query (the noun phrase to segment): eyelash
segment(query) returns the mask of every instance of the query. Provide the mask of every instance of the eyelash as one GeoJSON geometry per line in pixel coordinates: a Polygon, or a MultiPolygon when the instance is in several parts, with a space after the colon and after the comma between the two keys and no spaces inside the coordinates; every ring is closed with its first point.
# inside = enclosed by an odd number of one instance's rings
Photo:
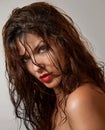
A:
{"type": "Polygon", "coordinates": [[[24,56],[26,57],[22,57],[21,60],[23,63],[27,63],[30,59],[30,56],[24,56]]]}
{"type": "Polygon", "coordinates": [[[49,49],[48,45],[42,45],[38,50],[37,52],[39,53],[43,53],[49,50],[49,49]]]}
{"type": "MultiPolygon", "coordinates": [[[[48,51],[49,50],[49,46],[47,45],[43,45],[39,47],[36,53],[37,54],[42,54],[48,51]]],[[[21,60],[23,63],[27,63],[31,58],[30,56],[23,56],[21,59],[21,60]]]]}

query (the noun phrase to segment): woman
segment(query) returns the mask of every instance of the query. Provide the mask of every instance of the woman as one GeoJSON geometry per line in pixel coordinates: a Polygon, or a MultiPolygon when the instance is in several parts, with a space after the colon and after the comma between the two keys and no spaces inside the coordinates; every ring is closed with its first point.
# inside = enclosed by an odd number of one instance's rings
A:
{"type": "Polygon", "coordinates": [[[11,15],[8,20],[4,26],[2,34],[3,34],[3,41],[5,53],[6,69],[8,76],[10,97],[15,109],[16,116],[24,121],[27,130],[92,130],[105,130],[105,86],[104,74],[102,68],[102,66],[97,63],[92,55],[89,51],[85,46],[86,42],[79,33],[75,27],[73,22],[71,18],[62,12],[62,13],[55,7],[47,3],[43,2],[36,2],[21,8],[17,8],[13,10],[11,15]]]}

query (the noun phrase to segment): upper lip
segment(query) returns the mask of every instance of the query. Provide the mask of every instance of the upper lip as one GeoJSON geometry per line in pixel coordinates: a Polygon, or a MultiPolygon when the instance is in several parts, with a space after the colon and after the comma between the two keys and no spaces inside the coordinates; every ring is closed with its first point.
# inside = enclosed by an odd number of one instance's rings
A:
{"type": "Polygon", "coordinates": [[[47,73],[43,74],[39,77],[42,78],[43,78],[49,75],[51,75],[51,73],[47,73]]]}

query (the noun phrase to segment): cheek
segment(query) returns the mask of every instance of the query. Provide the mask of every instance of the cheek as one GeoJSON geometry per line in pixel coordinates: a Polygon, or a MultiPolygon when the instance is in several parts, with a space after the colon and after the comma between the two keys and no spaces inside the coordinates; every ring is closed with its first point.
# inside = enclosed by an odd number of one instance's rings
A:
{"type": "Polygon", "coordinates": [[[63,52],[64,51],[58,50],[58,55],[60,64],[63,70],[65,69],[65,67],[66,61],[65,63],[66,59],[66,58],[63,52]]]}
{"type": "MultiPolygon", "coordinates": [[[[59,65],[60,65],[63,70],[65,66],[65,57],[63,52],[65,51],[63,50],[58,46],[55,47],[55,46],[51,49],[53,49],[53,55],[52,55],[54,59],[56,65],[59,65]]],[[[58,67],[59,67],[60,66],[58,66],[58,67]]]]}

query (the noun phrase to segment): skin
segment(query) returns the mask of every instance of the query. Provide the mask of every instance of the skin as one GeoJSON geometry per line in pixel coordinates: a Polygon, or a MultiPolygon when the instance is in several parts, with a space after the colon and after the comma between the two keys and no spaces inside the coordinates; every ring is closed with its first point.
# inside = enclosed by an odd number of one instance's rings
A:
{"type": "MultiPolygon", "coordinates": [[[[50,53],[52,58],[50,59],[49,55],[48,54],[49,50],[47,49],[46,45],[41,37],[38,36],[33,34],[27,34],[27,41],[28,45],[26,45],[26,47],[28,51],[28,54],[27,51],[25,55],[25,49],[23,44],[19,42],[17,43],[19,44],[20,56],[23,57],[24,55],[24,59],[23,59],[27,69],[31,74],[46,85],[46,87],[51,88],[53,88],[56,92],[56,88],[58,88],[60,82],[62,77],[61,74],[61,72],[59,68],[56,63],[57,62],[56,59],[52,53],[52,52],[50,53]],[[50,73],[51,75],[51,80],[46,81],[48,82],[43,82],[40,77],[44,75],[44,74],[48,74],[50,73]],[[37,64],[38,64],[38,65],[33,64],[33,62],[37,64]],[[43,68],[39,67],[42,66],[43,68]],[[39,64],[40,66],[38,66],[39,64]]],[[[62,54],[57,52],[60,50],[56,49],[54,44],[51,44],[51,47],[54,51],[54,53],[57,53],[59,58],[63,60],[61,60],[62,64],[64,64],[64,60],[63,55],[60,55],[62,54]]]]}
{"type": "MultiPolygon", "coordinates": [[[[67,96],[67,101],[66,105],[65,110],[67,116],[67,120],[63,123],[62,120],[64,117],[64,113],[62,113],[61,108],[58,107],[58,111],[56,121],[56,125],[55,130],[101,130],[105,130],[105,94],[96,86],[92,84],[84,84],[78,88],[73,92],[67,96]]],[[[47,50],[42,38],[36,35],[32,34],[27,34],[27,41],[28,45],[26,45],[28,52],[25,53],[25,49],[23,45],[19,42],[18,43],[20,52],[20,56],[21,56],[25,55],[24,62],[28,71],[35,77],[46,85],[46,87],[54,89],[55,92],[57,96],[57,100],[60,100],[61,96],[62,98],[62,93],[59,88],[59,84],[60,84],[62,78],[60,69],[59,68],[56,63],[57,61],[55,57],[52,52],[50,53],[52,58],[52,61],[50,58],[48,54],[48,51],[50,50],[47,50]],[[46,82],[41,80],[41,78],[40,77],[45,74],[49,74],[52,76],[46,82]],[[33,64],[34,61],[34,63],[36,62],[38,64],[33,64]],[[38,52],[37,50],[36,48],[38,48],[38,52]],[[42,66],[43,68],[39,67],[42,66]]],[[[59,58],[63,68],[64,68],[64,57],[59,49],[57,49],[54,43],[51,43],[51,47],[57,55],[59,58]]],[[[54,119],[54,117],[53,116],[52,119],[52,123],[54,119]]]]}
{"type": "Polygon", "coordinates": [[[72,129],[75,130],[105,130],[105,94],[96,86],[92,84],[86,84],[82,86],[81,86],[77,89],[71,94],[68,97],[67,105],[66,107],[66,111],[68,116],[68,120],[72,125],[72,129]]]}

